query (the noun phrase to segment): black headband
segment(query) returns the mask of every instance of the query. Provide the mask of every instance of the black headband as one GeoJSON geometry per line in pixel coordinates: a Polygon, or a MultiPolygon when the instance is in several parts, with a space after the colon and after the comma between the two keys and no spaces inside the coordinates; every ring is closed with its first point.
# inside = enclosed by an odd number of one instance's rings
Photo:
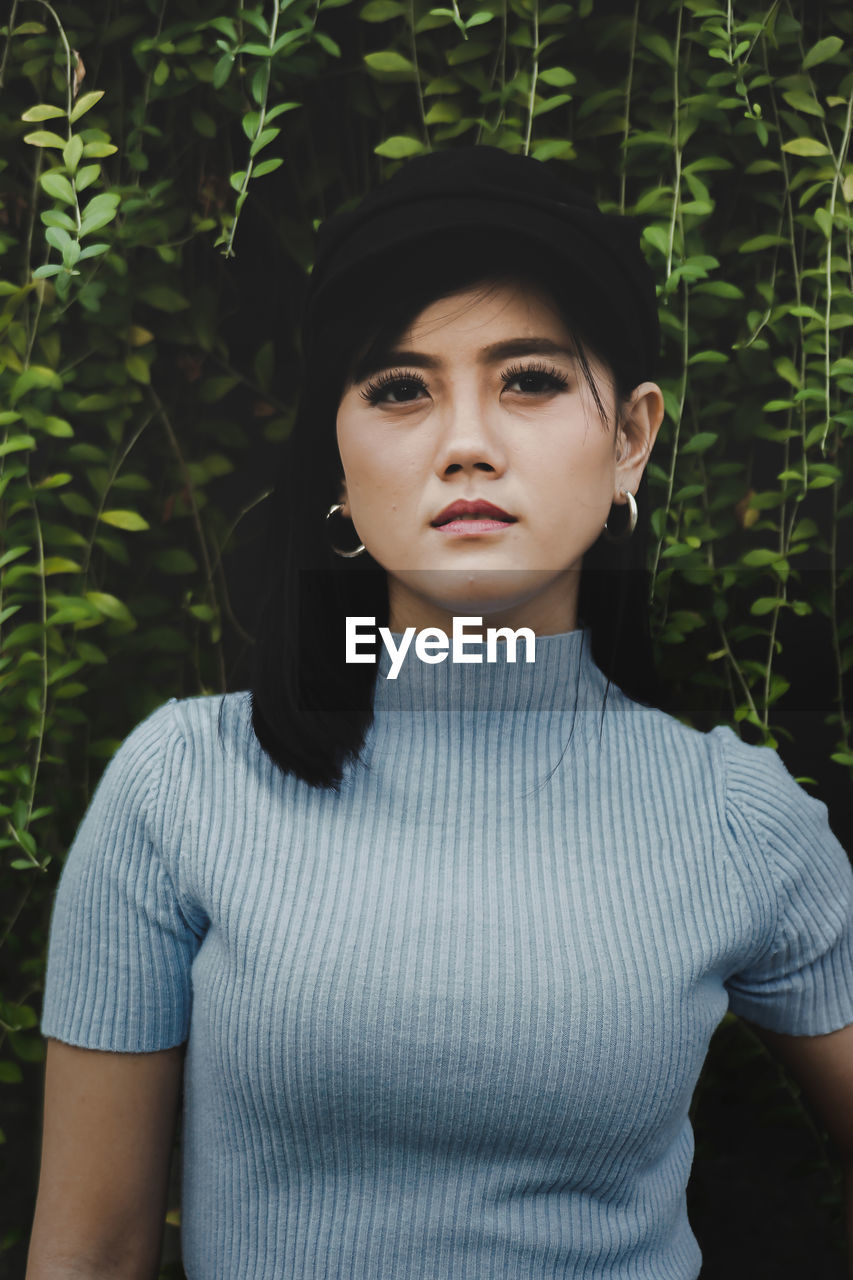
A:
{"type": "Polygon", "coordinates": [[[328,218],[320,228],[305,317],[309,332],[321,325],[324,309],[333,302],[338,286],[372,259],[420,240],[474,230],[503,233],[516,245],[530,244],[546,249],[555,263],[555,273],[582,325],[585,304],[597,315],[606,314],[610,345],[620,350],[620,362],[634,384],[654,376],[660,340],[654,279],[640,248],[638,225],[631,217],[602,213],[589,195],[565,184],[540,161],[483,146],[439,151],[405,162],[389,181],[368,194],[355,209],[328,218]]]}

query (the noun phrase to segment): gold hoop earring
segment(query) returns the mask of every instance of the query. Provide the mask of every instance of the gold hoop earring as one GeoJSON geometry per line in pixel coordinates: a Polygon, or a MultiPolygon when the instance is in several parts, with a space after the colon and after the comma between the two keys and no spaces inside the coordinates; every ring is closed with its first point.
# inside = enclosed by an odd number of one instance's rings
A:
{"type": "MultiPolygon", "coordinates": [[[[343,551],[334,546],[331,549],[339,556],[343,558],[353,558],[359,555],[365,551],[365,544],[360,544],[354,551],[343,551]]],[[[343,503],[332,504],[326,515],[327,520],[337,513],[343,510],[343,503]]]]}
{"type": "Polygon", "coordinates": [[[626,541],[633,533],[636,527],[638,518],[638,507],[633,494],[629,491],[623,489],[619,492],[625,496],[629,510],[629,517],[625,529],[619,534],[614,534],[609,531],[607,521],[604,525],[603,531],[608,541],[615,543],[626,541]]]}

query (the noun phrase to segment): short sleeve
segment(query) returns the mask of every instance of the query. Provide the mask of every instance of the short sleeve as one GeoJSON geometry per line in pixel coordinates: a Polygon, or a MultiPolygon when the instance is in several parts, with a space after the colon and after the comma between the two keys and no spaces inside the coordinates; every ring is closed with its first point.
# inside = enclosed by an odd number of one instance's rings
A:
{"type": "Polygon", "coordinates": [[[830,829],[825,805],[808,794],[795,782],[774,750],[743,744],[729,728],[717,728],[710,735],[722,749],[726,781],[725,808],[726,838],[752,903],[756,937],[745,965],[726,980],[732,1011],[770,1030],[792,1035],[822,1035],[853,1023],[853,871],[847,856],[830,829]]]}
{"type": "Polygon", "coordinates": [[[184,742],[172,703],[154,712],[129,735],[106,768],[74,840],[61,875],[52,913],[41,1034],[87,1048],[128,1052],[156,1051],[182,1043],[188,1037],[191,996],[191,964],[200,943],[199,928],[193,928],[180,902],[176,868],[183,806],[181,788],[184,742]]]}

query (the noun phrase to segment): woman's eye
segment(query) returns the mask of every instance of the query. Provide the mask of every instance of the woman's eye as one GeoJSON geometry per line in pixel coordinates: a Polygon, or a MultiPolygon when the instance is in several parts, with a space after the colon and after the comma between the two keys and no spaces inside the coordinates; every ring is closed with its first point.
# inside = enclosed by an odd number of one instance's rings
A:
{"type": "Polygon", "coordinates": [[[426,391],[425,384],[419,378],[395,376],[382,378],[368,382],[361,393],[362,397],[372,404],[388,403],[393,404],[403,404],[417,401],[426,391]]]}
{"type": "Polygon", "coordinates": [[[565,389],[568,379],[556,370],[522,369],[524,370],[507,370],[502,377],[505,389],[526,394],[543,394],[558,391],[565,389]]]}

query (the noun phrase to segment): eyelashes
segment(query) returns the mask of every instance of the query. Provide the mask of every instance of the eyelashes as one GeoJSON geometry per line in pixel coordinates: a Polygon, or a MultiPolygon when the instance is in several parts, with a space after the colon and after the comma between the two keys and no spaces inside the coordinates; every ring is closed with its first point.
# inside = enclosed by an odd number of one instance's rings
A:
{"type": "Polygon", "coordinates": [[[367,381],[365,385],[360,392],[361,397],[369,403],[375,405],[384,400],[388,391],[393,388],[397,392],[403,391],[403,397],[390,403],[408,403],[415,397],[409,397],[406,393],[414,390],[417,394],[426,390],[426,385],[421,375],[415,372],[404,370],[394,370],[385,372],[367,381]]]}
{"type": "MultiPolygon", "coordinates": [[[[359,394],[369,404],[391,403],[396,404],[414,403],[417,398],[428,390],[423,375],[413,370],[397,369],[384,372],[366,382],[359,394]],[[395,399],[388,398],[391,391],[395,393],[395,399]]],[[[530,361],[510,366],[501,372],[500,377],[504,389],[510,388],[513,383],[518,382],[523,395],[542,395],[565,390],[569,383],[569,376],[552,365],[542,361],[530,361]]]]}

